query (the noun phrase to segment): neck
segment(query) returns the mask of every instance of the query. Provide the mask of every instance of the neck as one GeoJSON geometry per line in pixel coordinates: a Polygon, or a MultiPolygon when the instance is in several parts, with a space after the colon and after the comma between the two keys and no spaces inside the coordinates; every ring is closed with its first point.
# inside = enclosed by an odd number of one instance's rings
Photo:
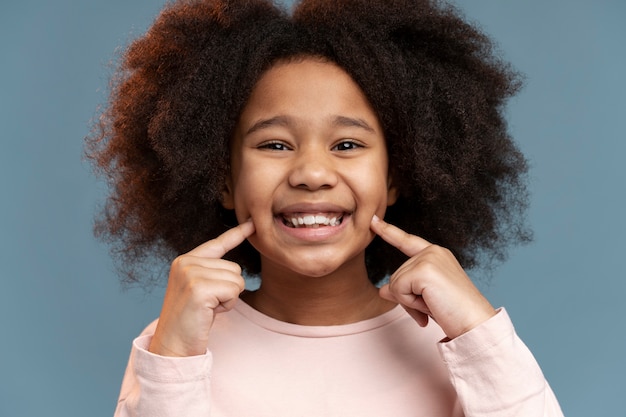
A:
{"type": "Polygon", "coordinates": [[[348,324],[375,317],[391,309],[396,305],[379,297],[378,288],[369,281],[364,261],[351,265],[347,265],[326,276],[318,277],[311,277],[295,273],[276,266],[264,266],[262,270],[262,283],[257,291],[244,293],[241,298],[255,309],[273,318],[290,323],[313,326],[348,324]]]}

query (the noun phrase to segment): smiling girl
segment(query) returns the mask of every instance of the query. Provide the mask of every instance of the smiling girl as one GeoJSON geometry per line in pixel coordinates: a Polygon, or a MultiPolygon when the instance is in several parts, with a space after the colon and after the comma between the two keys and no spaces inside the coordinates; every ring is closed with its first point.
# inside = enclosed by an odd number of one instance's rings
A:
{"type": "Polygon", "coordinates": [[[559,406],[533,357],[515,333],[505,309],[496,310],[475,287],[461,265],[472,267],[487,255],[501,259],[507,244],[527,240],[520,214],[525,202],[523,179],[526,163],[507,134],[500,107],[518,86],[513,73],[492,55],[488,39],[464,22],[450,7],[427,1],[303,0],[291,16],[263,0],[202,1],[170,3],[147,33],[132,44],[125,54],[109,105],[91,142],[90,154],[115,185],[99,230],[118,242],[130,282],[137,279],[135,266],[156,254],[172,260],[161,316],[134,341],[116,412],[117,416],[561,416],[559,406]],[[246,291],[241,268],[262,278],[257,291],[246,291]],[[387,274],[390,281],[379,289],[377,285],[387,274]]]}

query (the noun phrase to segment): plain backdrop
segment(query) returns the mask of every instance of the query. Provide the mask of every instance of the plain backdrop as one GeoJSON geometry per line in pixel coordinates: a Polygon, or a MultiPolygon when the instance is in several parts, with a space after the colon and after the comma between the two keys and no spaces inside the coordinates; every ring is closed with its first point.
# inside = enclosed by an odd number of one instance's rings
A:
{"type": "MultiPolygon", "coordinates": [[[[161,8],[163,1],[81,0],[2,0],[0,15],[0,273],[0,416],[112,416],[132,339],[159,313],[162,287],[148,294],[136,289],[122,292],[106,247],[92,238],[92,218],[104,196],[105,186],[93,176],[82,156],[84,139],[98,106],[106,100],[107,85],[117,48],[143,32],[161,8]]],[[[506,305],[522,338],[534,353],[568,417],[599,416],[626,416],[622,402],[626,393],[625,276],[623,266],[625,256],[625,146],[626,3],[622,0],[526,0],[476,0],[459,2],[466,15],[496,39],[502,54],[527,76],[525,89],[511,101],[507,111],[511,131],[530,160],[532,201],[528,219],[536,232],[533,244],[512,250],[510,260],[496,271],[491,285],[481,286],[494,305],[506,305]]]]}

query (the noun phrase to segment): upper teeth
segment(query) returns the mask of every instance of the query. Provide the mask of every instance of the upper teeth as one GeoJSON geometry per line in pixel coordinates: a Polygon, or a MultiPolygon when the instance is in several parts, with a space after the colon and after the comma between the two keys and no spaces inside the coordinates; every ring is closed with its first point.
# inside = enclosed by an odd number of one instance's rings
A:
{"type": "Polygon", "coordinates": [[[341,216],[337,217],[329,217],[322,215],[306,215],[299,217],[292,217],[287,220],[292,223],[294,227],[303,226],[317,226],[322,225],[331,226],[335,226],[341,223],[341,216]]]}

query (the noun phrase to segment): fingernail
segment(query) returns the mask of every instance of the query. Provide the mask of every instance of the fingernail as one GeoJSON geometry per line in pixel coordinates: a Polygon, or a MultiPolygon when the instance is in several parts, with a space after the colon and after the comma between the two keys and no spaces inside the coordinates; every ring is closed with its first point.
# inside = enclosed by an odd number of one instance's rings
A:
{"type": "Polygon", "coordinates": [[[375,221],[380,221],[380,218],[375,214],[374,213],[372,220],[375,221]]]}

